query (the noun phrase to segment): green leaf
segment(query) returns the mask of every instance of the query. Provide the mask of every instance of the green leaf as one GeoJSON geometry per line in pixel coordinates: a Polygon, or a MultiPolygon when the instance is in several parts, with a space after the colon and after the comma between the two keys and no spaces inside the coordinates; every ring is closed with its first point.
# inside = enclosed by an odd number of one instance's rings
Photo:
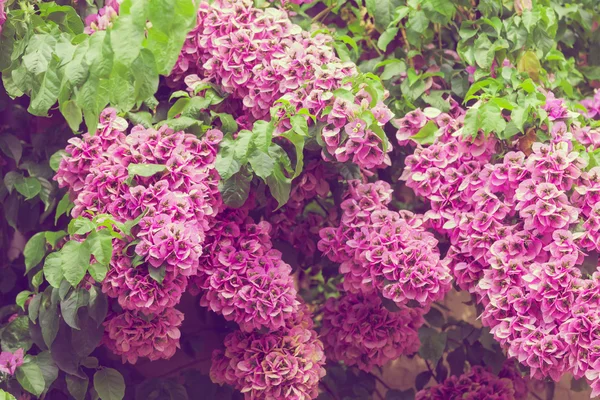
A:
{"type": "Polygon", "coordinates": [[[4,154],[13,159],[18,166],[21,159],[23,150],[22,145],[20,141],[16,136],[9,134],[4,134],[0,136],[0,148],[4,154]]]}
{"type": "Polygon", "coordinates": [[[90,294],[88,311],[90,316],[97,324],[98,327],[103,323],[108,311],[108,302],[107,297],[97,286],[92,286],[89,290],[89,294],[90,294]]]}
{"type": "Polygon", "coordinates": [[[517,106],[512,110],[511,115],[511,120],[519,131],[524,132],[524,124],[526,121],[529,115],[529,108],[527,107],[517,106]]]}
{"type": "Polygon", "coordinates": [[[67,374],[65,377],[66,382],[68,391],[76,400],[85,400],[87,392],[89,381],[89,379],[86,375],[84,379],[77,376],[67,374]]]}
{"type": "Polygon", "coordinates": [[[27,316],[19,316],[2,329],[0,339],[2,351],[8,351],[13,353],[21,348],[26,352],[31,348],[32,344],[29,328],[29,320],[27,316]]]}
{"type": "Polygon", "coordinates": [[[38,397],[44,391],[45,385],[44,377],[40,368],[36,363],[32,362],[27,362],[17,368],[16,373],[16,377],[18,381],[24,389],[38,397]]]}
{"type": "Polygon", "coordinates": [[[524,72],[528,74],[530,78],[536,81],[539,79],[539,75],[542,68],[539,60],[534,51],[527,51],[522,55],[517,64],[517,70],[520,72],[524,72]]]}
{"type": "MultiPolygon", "coordinates": [[[[110,32],[110,36],[115,60],[124,66],[129,67],[139,55],[145,35],[146,21],[146,11],[148,0],[124,0],[119,7],[119,17],[113,22],[113,26],[110,32]]],[[[144,71],[138,71],[140,74],[144,71]]]]}
{"type": "Polygon", "coordinates": [[[71,220],[68,226],[68,233],[71,235],[84,235],[96,229],[96,225],[90,220],[84,217],[78,217],[78,218],[71,220]]]}
{"type": "Polygon", "coordinates": [[[61,314],[64,320],[71,328],[79,330],[80,329],[79,318],[77,314],[80,308],[88,305],[90,296],[87,290],[83,288],[77,288],[70,293],[64,300],[60,302],[61,314]]]}
{"type": "Polygon", "coordinates": [[[419,355],[425,359],[431,361],[433,365],[437,365],[437,363],[443,355],[447,339],[447,332],[439,332],[435,329],[427,327],[421,327],[419,330],[419,338],[421,342],[421,346],[419,350],[419,355]]]}
{"type": "Polygon", "coordinates": [[[68,156],[68,153],[64,150],[61,149],[56,152],[51,156],[49,160],[49,164],[53,171],[57,172],[59,168],[60,162],[62,159],[68,156]]]}
{"type": "Polygon", "coordinates": [[[93,378],[94,388],[100,397],[101,400],[123,400],[125,393],[125,383],[123,377],[117,370],[110,368],[103,368],[95,373],[93,378]]]}
{"type": "Polygon", "coordinates": [[[506,127],[506,121],[502,115],[502,111],[498,105],[492,102],[488,102],[481,107],[478,113],[478,117],[480,120],[480,126],[486,134],[493,132],[502,132],[506,127]]]}
{"type": "Polygon", "coordinates": [[[150,50],[155,56],[158,72],[163,75],[169,75],[178,58],[188,33],[196,23],[196,6],[192,0],[165,0],[161,1],[150,1],[148,9],[148,19],[151,24],[151,28],[147,30],[146,39],[143,46],[150,50]]]}
{"type": "Polygon", "coordinates": [[[437,308],[433,307],[432,306],[430,310],[424,317],[425,319],[431,326],[441,328],[445,323],[445,319],[442,313],[437,308]]]}
{"type": "Polygon", "coordinates": [[[423,145],[424,144],[431,144],[435,142],[437,135],[436,135],[439,130],[438,126],[432,121],[428,121],[424,127],[420,129],[418,133],[410,138],[412,140],[423,145]]]}
{"type": "Polygon", "coordinates": [[[41,328],[44,342],[48,348],[50,348],[57,336],[59,329],[59,320],[57,300],[51,295],[52,289],[45,291],[41,300],[39,311],[39,324],[41,328]]]}
{"type": "Polygon", "coordinates": [[[74,287],[78,285],[84,277],[89,267],[91,253],[89,248],[84,243],[73,241],[68,241],[60,251],[61,255],[62,269],[66,280],[74,287]]]}
{"type": "Polygon", "coordinates": [[[274,160],[267,154],[262,151],[255,149],[251,154],[248,160],[249,160],[251,166],[256,175],[260,177],[264,180],[272,174],[274,166],[274,160]]]}
{"type": "Polygon", "coordinates": [[[211,116],[219,118],[221,123],[221,131],[225,134],[232,134],[238,131],[239,128],[237,123],[234,118],[230,114],[224,113],[216,113],[211,110],[211,116]]]}
{"type": "MultiPolygon", "coordinates": [[[[381,50],[385,52],[387,48],[387,47],[396,36],[399,31],[399,28],[387,28],[380,36],[378,40],[377,45],[381,50]]],[[[384,79],[383,76],[382,79],[384,79]]]]}
{"type": "Polygon", "coordinates": [[[15,182],[15,189],[21,194],[28,200],[36,196],[42,189],[40,181],[36,178],[32,177],[27,177],[22,180],[15,182]]]}
{"type": "Polygon", "coordinates": [[[32,115],[43,116],[47,115],[49,109],[57,102],[62,80],[61,76],[59,75],[58,68],[61,61],[57,56],[53,56],[45,72],[41,78],[35,77],[34,79],[39,81],[33,87],[31,94],[31,101],[28,110],[32,115]]]}
{"type": "Polygon", "coordinates": [[[46,231],[45,234],[45,238],[48,244],[50,244],[53,249],[55,248],[59,240],[66,236],[67,232],[63,230],[55,232],[46,231]]]}
{"type": "Polygon", "coordinates": [[[60,286],[60,282],[64,279],[64,276],[62,268],[62,259],[60,253],[56,252],[50,254],[46,257],[43,269],[45,278],[51,286],[57,288],[60,286]]]}
{"type": "Polygon", "coordinates": [[[149,265],[148,270],[150,277],[156,281],[160,284],[162,284],[164,280],[166,273],[166,269],[165,265],[163,265],[157,268],[153,267],[149,265]]]}
{"type": "Polygon", "coordinates": [[[93,232],[87,237],[85,241],[90,250],[91,254],[95,257],[98,262],[99,263],[107,267],[112,257],[113,250],[112,241],[112,237],[107,229],[102,230],[93,232]]]}
{"type": "Polygon", "coordinates": [[[13,395],[9,393],[4,391],[5,390],[0,389],[0,400],[16,400],[16,399],[13,395]]]}
{"type": "Polygon", "coordinates": [[[219,190],[226,205],[233,208],[238,208],[243,206],[248,197],[250,189],[250,184],[252,180],[252,176],[248,176],[243,170],[234,174],[230,179],[223,181],[223,180],[219,182],[219,190]]]}
{"type": "Polygon", "coordinates": [[[25,246],[23,251],[25,262],[26,269],[25,273],[27,273],[41,262],[46,253],[46,243],[45,232],[39,232],[32,236],[25,246]]]}
{"type": "Polygon", "coordinates": [[[417,391],[418,391],[424,388],[428,383],[432,377],[432,374],[428,371],[423,371],[416,376],[415,381],[415,387],[417,391]]]}
{"type": "Polygon", "coordinates": [[[167,167],[166,165],[156,164],[128,164],[128,170],[129,176],[133,176],[150,177],[160,172],[166,171],[167,167]]]}
{"type": "Polygon", "coordinates": [[[295,171],[292,179],[294,179],[300,175],[303,169],[304,163],[304,156],[303,152],[304,150],[305,140],[304,136],[301,136],[292,131],[289,131],[282,134],[281,136],[286,138],[294,145],[296,152],[296,162],[295,171]]]}
{"type": "Polygon", "coordinates": [[[72,209],[74,205],[70,200],[68,191],[62,198],[59,202],[56,209],[55,221],[55,225],[57,224],[58,220],[62,215],[66,213],[68,214],[72,209]]]}
{"type": "Polygon", "coordinates": [[[32,297],[30,302],[28,306],[28,315],[31,321],[34,322],[37,320],[39,311],[40,303],[42,298],[42,294],[37,294],[32,297]]]}
{"type": "Polygon", "coordinates": [[[23,175],[19,172],[15,171],[9,171],[4,177],[4,184],[6,187],[9,193],[11,193],[14,188],[16,182],[22,181],[24,179],[23,175]]]}
{"type": "Polygon", "coordinates": [[[395,10],[400,6],[404,5],[402,1],[398,0],[366,0],[366,7],[368,12],[374,19],[376,28],[381,32],[385,30],[393,19],[395,10]]]}
{"type": "Polygon", "coordinates": [[[465,351],[463,346],[459,346],[454,350],[447,355],[447,361],[450,367],[450,371],[451,375],[459,376],[463,374],[464,372],[466,357],[465,351]]]}
{"type": "Polygon", "coordinates": [[[483,34],[477,38],[474,43],[474,52],[475,60],[478,66],[482,68],[486,69],[490,68],[493,62],[494,54],[492,50],[492,44],[487,35],[483,34]]]}
{"type": "Polygon", "coordinates": [[[31,291],[25,290],[26,291],[21,291],[16,297],[16,303],[24,312],[25,308],[25,302],[28,300],[32,293],[31,291]]]}
{"type": "Polygon", "coordinates": [[[267,184],[269,187],[271,194],[278,202],[278,208],[279,208],[286,204],[289,198],[291,189],[291,179],[286,177],[282,169],[280,163],[276,164],[272,175],[267,178],[267,184]]]}
{"type": "Polygon", "coordinates": [[[578,379],[572,378],[570,388],[575,392],[581,392],[588,389],[590,387],[589,386],[586,381],[585,378],[578,379]]]}
{"type": "Polygon", "coordinates": [[[292,130],[296,133],[301,136],[308,136],[308,125],[306,119],[301,115],[293,115],[290,119],[292,130]]]}
{"type": "Polygon", "coordinates": [[[96,282],[103,282],[108,272],[108,267],[107,265],[98,262],[94,263],[91,263],[89,267],[88,271],[92,277],[96,282]]]}
{"type": "Polygon", "coordinates": [[[255,122],[252,131],[253,135],[252,140],[252,144],[257,148],[267,153],[271,144],[273,133],[275,129],[273,122],[268,122],[260,120],[255,122]]]}
{"type": "MultiPolygon", "coordinates": [[[[244,161],[238,161],[239,157],[236,157],[237,146],[243,145],[244,141],[240,138],[235,141],[227,135],[220,144],[215,163],[215,167],[222,180],[228,180],[239,171],[241,166],[240,162],[246,162],[244,161]]],[[[251,133],[249,135],[245,135],[248,141],[246,141],[246,152],[251,133]]]]}

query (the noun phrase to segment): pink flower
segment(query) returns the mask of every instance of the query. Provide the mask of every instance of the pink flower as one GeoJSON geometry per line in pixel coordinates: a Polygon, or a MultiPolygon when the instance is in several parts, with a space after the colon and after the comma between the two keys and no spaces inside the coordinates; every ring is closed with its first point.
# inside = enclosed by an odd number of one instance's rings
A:
{"type": "Polygon", "coordinates": [[[24,352],[23,349],[18,349],[13,353],[6,351],[0,353],[0,372],[10,375],[14,375],[17,368],[21,366],[23,363],[24,352]]]}

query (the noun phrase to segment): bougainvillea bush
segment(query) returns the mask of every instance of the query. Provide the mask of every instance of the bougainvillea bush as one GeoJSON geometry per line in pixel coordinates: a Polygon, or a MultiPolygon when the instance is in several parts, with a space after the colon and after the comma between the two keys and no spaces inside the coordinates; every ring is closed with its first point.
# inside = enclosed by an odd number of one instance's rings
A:
{"type": "Polygon", "coordinates": [[[0,0],[0,298],[0,399],[94,400],[149,399],[343,400],[572,399],[600,396],[600,90],[600,3],[594,0],[290,0],[59,0],[0,0]]]}

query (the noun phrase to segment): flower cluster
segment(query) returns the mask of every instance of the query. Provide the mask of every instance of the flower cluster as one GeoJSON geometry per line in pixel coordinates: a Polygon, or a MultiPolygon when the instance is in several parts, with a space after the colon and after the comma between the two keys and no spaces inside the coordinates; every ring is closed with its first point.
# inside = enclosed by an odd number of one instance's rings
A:
{"type": "Polygon", "coordinates": [[[216,350],[213,354],[210,374],[213,382],[230,385],[244,393],[247,400],[274,400],[287,399],[306,400],[315,399],[318,395],[318,382],[325,374],[325,358],[322,344],[318,339],[311,319],[306,310],[300,309],[293,319],[289,319],[284,327],[270,333],[248,333],[240,331],[229,334],[225,340],[225,350],[216,350]]]}
{"type": "Polygon", "coordinates": [[[319,250],[332,261],[340,263],[340,271],[344,276],[344,289],[352,293],[361,292],[366,293],[381,292],[384,297],[393,301],[399,306],[404,306],[411,302],[424,309],[428,309],[431,303],[441,299],[450,288],[451,284],[450,270],[441,262],[437,246],[438,242],[431,233],[425,231],[421,218],[407,211],[398,212],[389,210],[388,206],[392,196],[392,191],[388,183],[381,181],[365,184],[352,180],[341,207],[343,213],[338,227],[324,228],[320,232],[319,250]]]}
{"type": "Polygon", "coordinates": [[[425,322],[419,309],[409,308],[402,308],[395,312],[390,312],[384,307],[380,298],[376,294],[348,293],[338,298],[329,298],[324,307],[323,324],[320,334],[324,341],[325,348],[328,359],[335,361],[342,361],[349,366],[355,365],[366,372],[370,372],[374,366],[382,366],[404,354],[414,354],[418,349],[420,344],[418,336],[418,328],[425,322]]]}
{"type": "Polygon", "coordinates": [[[440,384],[418,391],[415,398],[417,400],[439,400],[454,399],[477,400],[486,400],[490,399],[501,400],[516,400],[525,399],[527,395],[527,388],[523,392],[522,379],[520,376],[508,373],[503,375],[503,370],[498,377],[480,366],[474,366],[470,372],[464,374],[459,377],[453,376],[450,377],[440,384]],[[522,390],[518,393],[515,389],[515,384],[522,390]]]}
{"type": "Polygon", "coordinates": [[[294,317],[298,310],[299,304],[291,272],[291,267],[281,260],[281,252],[273,248],[270,236],[271,225],[265,221],[256,224],[248,216],[249,206],[238,210],[228,210],[219,214],[213,227],[207,233],[204,253],[200,260],[202,267],[193,280],[197,288],[202,289],[201,305],[209,307],[213,311],[220,313],[227,319],[237,322],[243,331],[250,332],[255,329],[277,330],[285,326],[287,320],[294,317]]]}
{"type": "Polygon", "coordinates": [[[122,356],[123,362],[135,364],[140,357],[145,357],[152,361],[173,356],[179,345],[180,332],[179,328],[184,318],[183,313],[173,308],[168,308],[163,313],[147,315],[138,312],[128,311],[110,316],[105,322],[106,332],[103,342],[114,354],[122,356]]]}
{"type": "Polygon", "coordinates": [[[92,14],[88,16],[85,20],[85,24],[86,26],[84,32],[88,34],[91,34],[97,31],[102,31],[108,29],[112,24],[112,23],[118,16],[120,5],[121,0],[107,0],[102,8],[99,10],[97,14],[92,14]]]}
{"type": "Polygon", "coordinates": [[[585,107],[587,111],[585,115],[589,118],[597,119],[600,118],[600,91],[596,91],[593,97],[585,99],[581,101],[581,105],[585,107]]]}
{"type": "Polygon", "coordinates": [[[250,0],[237,1],[219,0],[212,3],[202,2],[198,14],[198,25],[189,35],[178,61],[171,74],[172,80],[201,81],[214,82],[241,102],[244,110],[250,115],[243,115],[238,119],[262,119],[269,116],[269,110],[280,99],[290,106],[280,108],[277,117],[281,119],[279,131],[290,128],[288,112],[306,109],[325,125],[322,136],[325,143],[328,156],[342,162],[349,160],[367,169],[390,163],[388,153],[392,147],[383,142],[381,126],[389,121],[393,115],[380,99],[375,102],[365,83],[354,89],[350,78],[359,75],[354,63],[343,63],[338,59],[329,43],[334,39],[321,33],[312,35],[291,22],[285,11],[271,8],[263,9],[254,8],[250,0]],[[339,89],[350,95],[356,92],[354,101],[346,96],[333,94],[339,89]]]}
{"type": "Polygon", "coordinates": [[[18,349],[13,353],[6,351],[0,352],[0,373],[2,373],[10,375],[14,375],[17,368],[23,364],[24,360],[24,353],[23,349],[18,349]]]}
{"type": "Polygon", "coordinates": [[[7,18],[6,9],[5,11],[6,4],[6,0],[0,0],[0,36],[2,33],[2,27],[5,22],[7,18]]]}
{"type": "MultiPolygon", "coordinates": [[[[218,191],[218,177],[214,165],[218,144],[223,136],[219,130],[209,130],[200,140],[193,135],[173,131],[164,125],[158,131],[137,126],[126,136],[127,122],[116,116],[115,110],[107,109],[102,113],[99,128],[95,135],[86,134],[81,138],[72,138],[66,150],[69,156],[62,159],[55,178],[61,187],[68,187],[75,206],[71,214],[75,217],[110,213],[120,223],[140,219],[133,229],[131,238],[113,239],[113,253],[108,274],[102,283],[103,292],[119,301],[119,305],[137,318],[166,318],[174,313],[173,307],[178,303],[187,286],[189,277],[198,274],[205,235],[222,205],[218,191]]],[[[172,355],[169,348],[165,350],[164,357],[172,355]]],[[[125,359],[134,360],[138,357],[134,355],[125,359]]],[[[123,350],[122,346],[111,346],[123,350]]]]}
{"type": "Polygon", "coordinates": [[[591,382],[595,395],[600,393],[600,336],[598,332],[600,310],[595,304],[600,295],[600,272],[586,279],[580,268],[586,259],[584,252],[598,252],[600,248],[600,168],[595,167],[585,172],[586,162],[573,147],[572,139],[580,127],[570,122],[563,101],[548,94],[545,108],[552,123],[548,127],[549,143],[534,143],[525,151],[508,151],[500,157],[494,157],[495,139],[478,136],[475,141],[446,133],[446,127],[460,123],[461,117],[437,125],[445,130],[435,143],[425,148],[420,146],[406,160],[406,168],[402,177],[417,194],[430,200],[431,208],[425,215],[425,224],[447,235],[452,245],[444,261],[452,270],[459,286],[476,295],[484,307],[482,320],[494,336],[508,351],[508,355],[529,367],[533,378],[549,376],[557,380],[567,371],[579,378],[586,376],[591,382]]]}

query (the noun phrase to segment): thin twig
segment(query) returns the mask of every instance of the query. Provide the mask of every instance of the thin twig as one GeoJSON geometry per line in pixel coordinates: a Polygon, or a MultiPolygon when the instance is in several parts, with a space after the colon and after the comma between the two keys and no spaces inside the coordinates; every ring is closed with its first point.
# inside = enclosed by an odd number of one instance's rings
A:
{"type": "Polygon", "coordinates": [[[375,379],[381,383],[386,389],[391,390],[390,386],[385,383],[380,377],[375,374],[370,374],[375,377],[375,379]]]}
{"type": "Polygon", "coordinates": [[[366,39],[369,45],[370,46],[374,48],[380,57],[383,57],[383,54],[378,47],[372,40],[369,36],[366,36],[366,39]]]}
{"type": "Polygon", "coordinates": [[[209,358],[197,359],[196,359],[191,362],[185,364],[171,371],[169,371],[156,377],[155,379],[159,378],[163,378],[174,375],[175,374],[183,370],[191,367],[199,363],[204,362],[210,360],[210,356],[209,358]]]}
{"type": "Polygon", "coordinates": [[[543,400],[542,398],[537,395],[537,394],[532,391],[530,393],[539,400],[543,400]]]}
{"type": "Polygon", "coordinates": [[[407,38],[407,34],[405,28],[401,26],[400,30],[404,41],[405,52],[406,52],[410,67],[414,69],[414,62],[413,58],[409,56],[410,49],[410,45],[407,38]]]}
{"type": "Polygon", "coordinates": [[[435,374],[432,369],[430,365],[428,360],[425,360],[426,365],[430,373],[433,377],[437,383],[441,383],[440,382],[435,374]]]}
{"type": "Polygon", "coordinates": [[[382,394],[381,394],[376,388],[374,393],[376,393],[378,397],[382,400],[384,400],[384,398],[382,394]]]}
{"type": "Polygon", "coordinates": [[[313,23],[318,21],[322,18],[326,17],[329,13],[336,5],[337,4],[333,4],[327,7],[312,18],[311,22],[313,23]]]}

